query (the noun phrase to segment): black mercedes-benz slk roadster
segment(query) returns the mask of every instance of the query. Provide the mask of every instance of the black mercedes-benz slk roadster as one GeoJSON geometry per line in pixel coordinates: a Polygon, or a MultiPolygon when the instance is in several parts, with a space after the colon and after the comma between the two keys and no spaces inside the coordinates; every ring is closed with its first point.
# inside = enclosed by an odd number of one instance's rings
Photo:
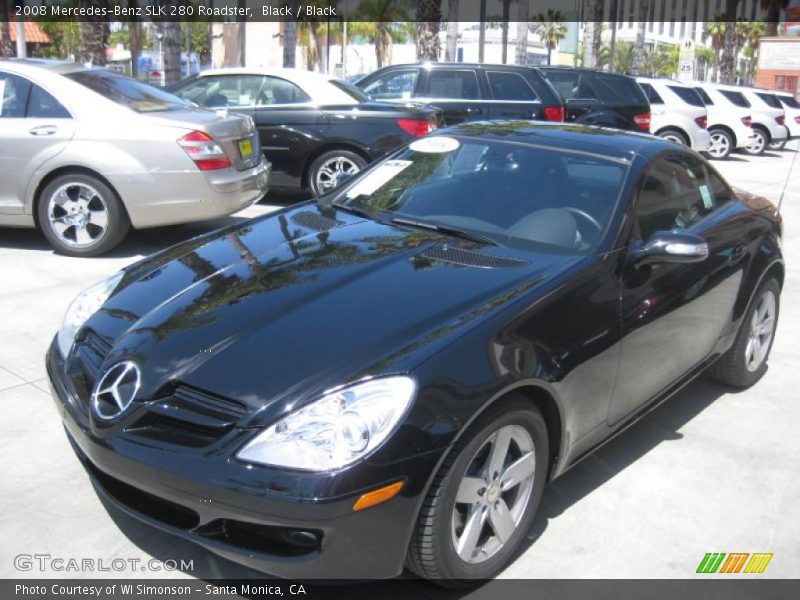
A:
{"type": "Polygon", "coordinates": [[[733,190],[703,158],[680,146],[648,136],[581,126],[496,122],[463,124],[416,140],[320,198],[192,239],[134,264],[76,297],[47,356],[48,372],[69,439],[100,494],[140,519],[263,572],[291,578],[387,578],[405,569],[447,585],[496,575],[513,556],[533,521],[545,485],[705,370],[729,386],[748,387],[764,375],[776,327],[783,277],[780,218],[768,200],[733,190]]]}

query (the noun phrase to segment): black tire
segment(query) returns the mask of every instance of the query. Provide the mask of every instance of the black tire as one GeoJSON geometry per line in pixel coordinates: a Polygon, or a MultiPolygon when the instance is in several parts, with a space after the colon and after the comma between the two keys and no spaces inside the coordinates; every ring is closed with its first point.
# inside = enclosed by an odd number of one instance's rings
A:
{"type": "Polygon", "coordinates": [[[770,278],[762,284],[754,295],[737,333],[733,346],[710,367],[708,372],[711,377],[717,381],[738,388],[746,388],[757,382],[766,373],[769,356],[774,339],[779,315],[780,303],[780,287],[776,279],[770,278]],[[752,334],[751,326],[754,314],[759,307],[760,300],[769,292],[774,296],[774,310],[772,330],[763,358],[756,369],[748,369],[747,352],[748,344],[752,334]]]}
{"type": "Polygon", "coordinates": [[[754,126],[752,129],[753,130],[754,140],[752,144],[745,147],[744,150],[748,155],[754,156],[758,156],[762,155],[770,142],[769,134],[761,127],[754,126]]]}
{"type": "Polygon", "coordinates": [[[37,200],[38,226],[56,251],[69,256],[90,257],[104,254],[119,244],[125,237],[130,228],[130,221],[124,207],[113,189],[97,177],[82,173],[76,172],[62,174],[52,180],[41,192],[37,200]],[[85,224],[81,226],[69,225],[66,230],[57,231],[57,223],[66,226],[65,219],[77,217],[85,219],[85,224]],[[56,202],[56,196],[63,197],[62,191],[67,197],[67,201],[73,203],[68,210],[56,202]],[[88,235],[88,241],[82,244],[79,235],[88,235]],[[99,213],[104,213],[105,227],[98,225],[102,220],[99,213]],[[84,201],[85,206],[76,206],[77,201],[84,201]],[[76,214],[71,213],[72,208],[76,210],[76,214]]]}
{"type": "Polygon", "coordinates": [[[668,128],[663,130],[659,131],[657,135],[662,138],[671,140],[679,143],[684,146],[689,146],[690,143],[686,135],[682,132],[676,129],[672,128],[668,128]]]}
{"type": "Polygon", "coordinates": [[[787,141],[787,138],[780,139],[782,140],[771,142],[767,147],[771,150],[775,150],[779,151],[784,149],[786,145],[787,141]]]}
{"type": "Polygon", "coordinates": [[[734,147],[734,141],[732,135],[723,129],[716,128],[710,130],[711,141],[713,148],[715,143],[718,143],[718,147],[713,154],[710,148],[708,154],[713,160],[723,160],[727,159],[734,147]]]}
{"type": "Polygon", "coordinates": [[[335,185],[329,186],[325,183],[332,180],[325,175],[326,169],[331,163],[335,164],[338,162],[346,168],[342,171],[350,174],[354,174],[366,167],[367,161],[357,153],[343,149],[333,149],[322,154],[310,165],[308,173],[308,184],[310,189],[315,196],[318,196],[334,189],[335,185]]]}
{"type": "MultiPolygon", "coordinates": [[[[525,397],[513,396],[494,404],[473,423],[450,451],[435,478],[421,509],[412,537],[407,558],[407,567],[416,574],[445,587],[456,588],[473,585],[476,581],[494,577],[516,553],[532,523],[540,502],[545,482],[549,456],[547,427],[540,413],[525,397]],[[454,518],[456,510],[456,494],[468,468],[473,464],[477,453],[488,444],[492,434],[509,425],[519,426],[528,433],[533,444],[534,462],[533,484],[528,497],[515,500],[521,503],[520,519],[505,543],[489,558],[476,564],[465,561],[458,554],[454,545],[454,518]]],[[[510,501],[505,494],[518,492],[524,488],[520,485],[499,496],[504,501],[510,501]]],[[[485,490],[484,504],[490,502],[489,491],[485,490]]],[[[492,527],[489,520],[480,528],[492,527]]]]}

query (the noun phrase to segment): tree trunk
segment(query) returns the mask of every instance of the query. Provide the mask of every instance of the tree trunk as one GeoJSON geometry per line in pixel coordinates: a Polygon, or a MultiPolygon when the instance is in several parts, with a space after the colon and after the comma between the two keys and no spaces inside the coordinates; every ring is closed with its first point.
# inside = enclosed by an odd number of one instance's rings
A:
{"type": "Polygon", "coordinates": [[[449,0],[448,5],[446,32],[446,41],[445,60],[448,62],[455,62],[457,59],[458,33],[459,23],[458,24],[459,0],[449,0]]]}
{"type": "Polygon", "coordinates": [[[529,14],[530,4],[529,0],[519,0],[518,7],[517,18],[516,47],[515,64],[520,65],[527,65],[528,61],[528,44],[529,22],[529,14]]]}
{"type": "Polygon", "coordinates": [[[552,48],[551,48],[548,43],[547,50],[547,64],[548,66],[551,65],[551,58],[552,48]]]}
{"type": "Polygon", "coordinates": [[[169,86],[180,81],[180,58],[181,54],[180,45],[180,22],[161,22],[159,26],[162,34],[161,45],[163,60],[163,66],[165,82],[165,86],[169,86]]]}
{"type": "Polygon", "coordinates": [[[438,34],[439,26],[441,19],[441,0],[418,0],[417,7],[417,40],[416,44],[417,56],[417,60],[421,62],[430,61],[438,61],[440,47],[438,34]]]}
{"type": "Polygon", "coordinates": [[[479,38],[478,42],[479,46],[478,51],[479,56],[478,60],[480,64],[484,62],[485,42],[486,18],[486,0],[480,0],[479,27],[479,38]]]}
{"type": "Polygon", "coordinates": [[[0,57],[15,57],[15,47],[10,35],[10,19],[9,2],[2,0],[0,3],[0,57]]]}
{"type": "Polygon", "coordinates": [[[283,51],[283,67],[288,68],[295,68],[296,62],[297,30],[297,22],[293,20],[288,20],[284,22],[283,51]]]}
{"type": "Polygon", "coordinates": [[[735,82],[735,38],[736,10],[739,0],[725,0],[726,16],[726,23],[724,40],[719,69],[720,82],[724,84],[731,84],[735,82]]]}
{"type": "Polygon", "coordinates": [[[604,2],[600,0],[594,0],[594,36],[592,40],[592,51],[595,66],[596,66],[598,57],[601,49],[602,43],[603,18],[604,2]]]}
{"type": "Polygon", "coordinates": [[[502,5],[502,37],[501,60],[502,64],[507,64],[508,29],[510,14],[510,0],[503,0],[502,5]]]}
{"type": "Polygon", "coordinates": [[[632,75],[637,76],[641,74],[642,63],[644,54],[644,46],[646,33],[647,19],[649,8],[649,0],[640,0],[639,5],[639,19],[637,23],[637,28],[632,65],[632,75]]]}
{"type": "Polygon", "coordinates": [[[594,41],[595,35],[595,30],[601,28],[601,23],[597,22],[595,18],[597,0],[583,0],[583,20],[584,24],[583,39],[583,49],[582,66],[586,68],[595,68],[597,57],[594,41]]]}
{"type": "Polygon", "coordinates": [[[141,22],[134,20],[128,23],[129,28],[130,40],[131,62],[131,76],[134,78],[138,78],[139,74],[138,69],[138,58],[141,52],[141,22]]]}

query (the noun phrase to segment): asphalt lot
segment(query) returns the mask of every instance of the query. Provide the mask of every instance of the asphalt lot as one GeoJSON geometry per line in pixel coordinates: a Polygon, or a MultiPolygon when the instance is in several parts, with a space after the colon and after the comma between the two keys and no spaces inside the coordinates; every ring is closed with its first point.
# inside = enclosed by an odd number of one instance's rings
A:
{"type": "MultiPolygon", "coordinates": [[[[701,378],[546,489],[542,507],[529,536],[531,545],[503,574],[512,578],[690,578],[706,552],[769,552],[775,555],[762,577],[800,578],[800,395],[795,368],[800,360],[800,177],[798,156],[784,200],[786,277],[777,335],[767,375],[754,388],[736,393],[701,378]]],[[[255,575],[200,548],[141,525],[100,501],[67,443],[48,390],[43,357],[70,300],[81,289],[147,253],[213,227],[273,210],[271,204],[260,204],[222,221],[136,232],[109,256],[87,260],[55,255],[38,232],[0,228],[0,404],[6,413],[0,422],[4,455],[0,465],[2,508],[0,512],[0,577],[247,577],[255,575]],[[192,572],[137,571],[78,573],[18,571],[13,564],[15,555],[41,553],[63,558],[194,559],[192,572]]],[[[777,201],[799,142],[791,142],[795,149],[754,158],[737,155],[716,165],[732,184],[777,201]]],[[[399,589],[407,589],[408,582],[395,582],[399,589]]]]}

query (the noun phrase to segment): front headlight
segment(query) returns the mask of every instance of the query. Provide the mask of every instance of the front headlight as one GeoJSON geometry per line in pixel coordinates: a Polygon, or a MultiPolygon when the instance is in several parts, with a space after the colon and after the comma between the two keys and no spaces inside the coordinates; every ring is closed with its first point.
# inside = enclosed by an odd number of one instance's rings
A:
{"type": "Polygon", "coordinates": [[[352,463],[368,454],[377,447],[391,434],[411,403],[416,387],[414,380],[403,375],[366,381],[329,394],[282,419],[265,430],[243,447],[236,456],[241,460],[268,465],[316,471],[337,469],[352,463]]]}
{"type": "Polygon", "coordinates": [[[72,347],[75,337],[82,326],[105,302],[118,285],[124,274],[120,271],[108,278],[91,286],[83,291],[72,301],[65,314],[62,325],[58,333],[58,347],[63,357],[67,356],[72,347]]]}

